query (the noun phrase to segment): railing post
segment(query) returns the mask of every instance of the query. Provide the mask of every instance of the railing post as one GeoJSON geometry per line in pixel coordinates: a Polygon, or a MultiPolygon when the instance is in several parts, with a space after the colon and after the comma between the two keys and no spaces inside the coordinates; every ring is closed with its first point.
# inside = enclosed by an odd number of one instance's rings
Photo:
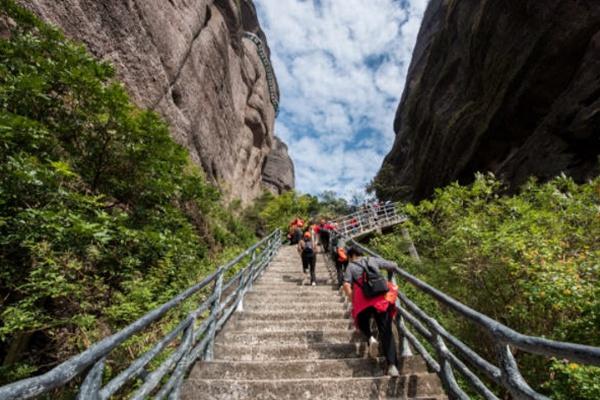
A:
{"type": "Polygon", "coordinates": [[[217,319],[217,315],[219,310],[220,302],[223,280],[223,270],[224,269],[220,268],[217,276],[213,292],[216,296],[211,306],[211,310],[210,317],[211,321],[208,330],[209,339],[208,340],[208,344],[206,350],[204,354],[204,360],[209,361],[213,360],[214,352],[214,340],[216,331],[217,319]]]}
{"type": "Polygon", "coordinates": [[[398,332],[401,336],[400,340],[400,344],[401,356],[404,357],[409,357],[414,355],[411,348],[408,340],[404,334],[402,333],[406,331],[406,329],[407,329],[405,324],[404,319],[400,314],[398,317],[399,332],[398,332]]]}
{"type": "Polygon", "coordinates": [[[530,387],[521,374],[517,363],[510,349],[510,346],[506,344],[499,344],[497,347],[497,354],[500,368],[502,372],[501,378],[505,386],[509,391],[513,399],[520,400],[550,400],[549,398],[536,392],[530,387]]]}
{"type": "Polygon", "coordinates": [[[434,341],[435,345],[434,346],[438,357],[438,361],[440,365],[440,373],[439,375],[446,390],[446,391],[451,399],[469,400],[469,396],[460,388],[455,378],[452,366],[447,356],[448,350],[443,339],[440,334],[436,332],[434,341]]]}
{"type": "Polygon", "coordinates": [[[407,230],[404,226],[401,230],[403,237],[407,242],[408,244],[408,248],[410,256],[416,261],[420,263],[421,262],[420,258],[413,241],[412,240],[409,233],[408,228],[407,230]]]}
{"type": "Polygon", "coordinates": [[[99,392],[102,385],[102,381],[104,368],[105,359],[103,358],[98,361],[93,366],[88,373],[78,393],[77,400],[100,400],[99,392]]]}
{"type": "Polygon", "coordinates": [[[246,272],[244,272],[240,278],[240,285],[243,285],[239,295],[240,299],[238,303],[236,308],[236,312],[242,313],[244,310],[244,298],[246,293],[252,285],[252,274],[256,259],[256,249],[251,252],[251,260],[246,272]]]}

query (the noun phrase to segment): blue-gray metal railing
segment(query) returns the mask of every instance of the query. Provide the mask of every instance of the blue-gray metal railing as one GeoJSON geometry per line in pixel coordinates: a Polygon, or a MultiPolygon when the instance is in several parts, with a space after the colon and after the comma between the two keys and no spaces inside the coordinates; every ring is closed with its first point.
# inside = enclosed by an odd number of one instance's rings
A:
{"type": "Polygon", "coordinates": [[[257,48],[257,52],[265,70],[268,88],[270,96],[270,100],[274,108],[276,115],[278,115],[279,109],[280,94],[278,85],[270,59],[265,49],[265,46],[261,38],[251,32],[244,32],[243,37],[248,39],[254,43],[257,48]]]}
{"type": "Polygon", "coordinates": [[[371,203],[363,206],[356,212],[342,217],[335,220],[336,229],[342,237],[357,237],[369,232],[400,223],[407,219],[397,212],[397,203],[386,202],[388,203],[371,203]]]}
{"type": "MultiPolygon", "coordinates": [[[[495,345],[497,366],[485,359],[459,339],[451,334],[435,319],[430,316],[400,291],[396,304],[399,314],[397,326],[402,338],[401,349],[404,356],[412,353],[411,346],[421,355],[430,368],[439,375],[445,389],[452,399],[470,399],[456,381],[455,372],[460,373],[468,384],[485,399],[498,400],[500,399],[478,375],[481,375],[508,391],[514,399],[524,399],[547,400],[548,398],[532,389],[522,376],[511,348],[518,349],[527,353],[568,360],[577,363],[600,366],[600,348],[580,344],[556,341],[522,334],[485,315],[478,312],[422,281],[401,268],[396,268],[395,275],[430,296],[443,306],[475,324],[487,333],[495,345]],[[435,355],[431,354],[413,332],[427,340],[435,351],[435,355]]],[[[377,253],[355,241],[351,236],[345,236],[346,243],[362,250],[365,254],[376,257],[381,257],[377,253]]],[[[414,245],[411,255],[418,260],[414,245]]],[[[407,232],[404,237],[409,238],[407,232]]]]}
{"type": "Polygon", "coordinates": [[[215,335],[223,326],[234,312],[243,308],[244,295],[276,254],[281,244],[281,232],[277,230],[236,257],[197,284],[189,288],[171,300],[148,313],[122,330],[98,342],[85,351],[73,357],[42,375],[22,380],[0,387],[0,400],[32,398],[65,386],[76,378],[85,376],[79,389],[78,400],[105,400],[124,388],[127,384],[139,378],[142,382],[131,395],[131,399],[143,399],[152,394],[156,399],[176,399],[185,374],[198,359],[210,360],[212,357],[215,335]],[[125,369],[103,386],[103,375],[106,359],[114,349],[164,316],[168,312],[212,283],[214,288],[208,298],[151,348],[135,360],[125,369]],[[157,367],[151,371],[146,370],[149,363],[165,350],[176,345],[176,349],[157,367]],[[225,282],[224,278],[226,273],[246,259],[250,257],[248,264],[225,282]],[[206,319],[200,320],[205,311],[211,313],[206,319]]]}

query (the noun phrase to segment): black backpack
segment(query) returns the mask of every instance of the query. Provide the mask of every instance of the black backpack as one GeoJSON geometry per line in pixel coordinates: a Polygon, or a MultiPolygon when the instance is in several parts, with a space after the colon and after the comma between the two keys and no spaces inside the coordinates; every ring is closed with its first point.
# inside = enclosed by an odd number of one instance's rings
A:
{"type": "Polygon", "coordinates": [[[388,282],[376,269],[369,265],[368,258],[365,258],[366,266],[356,263],[358,265],[363,269],[363,282],[362,286],[359,285],[361,288],[365,297],[370,298],[375,297],[388,292],[389,291],[388,282]]]}

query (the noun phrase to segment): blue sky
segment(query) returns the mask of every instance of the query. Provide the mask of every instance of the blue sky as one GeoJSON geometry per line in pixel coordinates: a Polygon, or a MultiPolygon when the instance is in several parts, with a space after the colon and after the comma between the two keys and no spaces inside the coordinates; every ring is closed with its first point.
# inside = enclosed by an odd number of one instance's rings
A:
{"type": "Polygon", "coordinates": [[[406,74],[422,17],[428,0],[255,0],[262,26],[267,36],[272,52],[272,60],[281,90],[281,106],[275,133],[287,143],[296,167],[296,185],[299,190],[306,193],[318,194],[326,190],[333,190],[341,196],[348,198],[360,193],[377,172],[385,155],[390,149],[394,140],[393,119],[405,82],[406,74]]]}

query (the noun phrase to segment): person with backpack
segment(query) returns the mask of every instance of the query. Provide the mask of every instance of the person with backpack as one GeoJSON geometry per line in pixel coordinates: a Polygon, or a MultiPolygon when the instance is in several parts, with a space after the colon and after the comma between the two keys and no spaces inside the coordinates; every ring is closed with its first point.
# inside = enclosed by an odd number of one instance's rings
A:
{"type": "Polygon", "coordinates": [[[316,231],[319,235],[319,241],[323,249],[324,253],[329,253],[329,248],[331,233],[333,230],[333,225],[330,223],[326,223],[325,219],[321,219],[319,224],[316,229],[316,231]]]}
{"type": "Polygon", "coordinates": [[[300,218],[296,217],[289,225],[288,232],[287,236],[291,245],[297,245],[302,237],[302,229],[304,225],[304,221],[300,218]]]}
{"type": "Polygon", "coordinates": [[[307,274],[309,268],[310,270],[310,281],[312,286],[316,285],[315,269],[316,263],[316,257],[314,241],[313,242],[311,233],[308,231],[304,233],[303,238],[299,242],[297,247],[301,257],[302,262],[303,274],[307,274]]]}
{"type": "Polygon", "coordinates": [[[335,262],[337,277],[338,288],[342,287],[344,280],[344,276],[345,270],[348,264],[348,260],[347,251],[345,247],[345,243],[343,240],[338,242],[335,246],[335,251],[333,257],[335,262]]]}
{"type": "Polygon", "coordinates": [[[379,333],[379,337],[382,342],[383,350],[387,365],[387,376],[398,377],[396,346],[392,329],[393,321],[397,311],[395,305],[397,294],[397,288],[392,283],[387,281],[381,274],[381,268],[393,272],[398,264],[380,258],[370,257],[363,257],[363,253],[357,247],[352,247],[347,251],[348,263],[344,276],[343,290],[352,303],[352,316],[357,327],[368,339],[369,354],[375,358],[379,347],[379,343],[372,333],[370,327],[371,318],[375,319],[379,333]]]}

